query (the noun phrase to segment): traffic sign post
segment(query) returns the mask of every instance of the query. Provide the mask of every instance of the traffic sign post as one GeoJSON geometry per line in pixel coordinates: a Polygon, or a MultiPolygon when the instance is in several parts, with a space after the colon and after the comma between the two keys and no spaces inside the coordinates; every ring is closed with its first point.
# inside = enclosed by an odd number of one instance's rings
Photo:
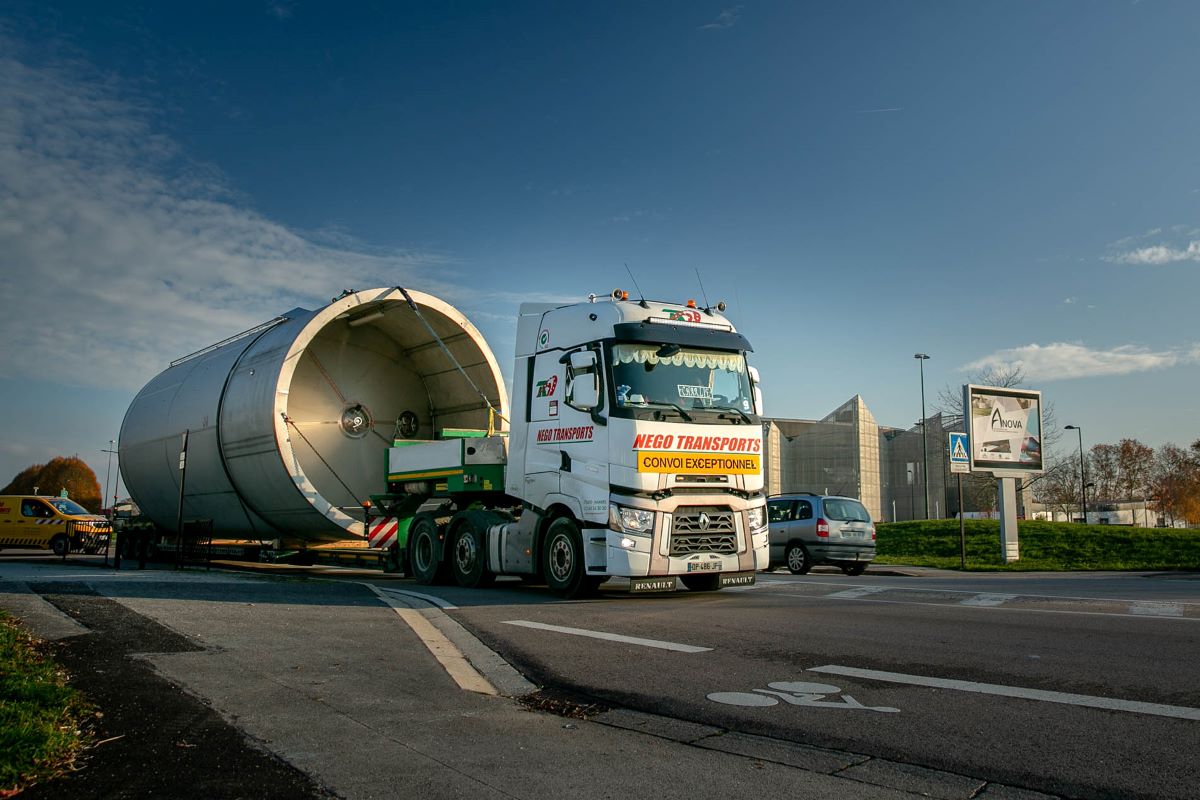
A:
{"type": "Polygon", "coordinates": [[[968,434],[951,432],[949,436],[949,446],[948,450],[951,474],[957,474],[958,506],[958,514],[960,526],[960,568],[965,571],[966,557],[965,524],[963,501],[962,473],[970,473],[970,462],[968,434]]]}

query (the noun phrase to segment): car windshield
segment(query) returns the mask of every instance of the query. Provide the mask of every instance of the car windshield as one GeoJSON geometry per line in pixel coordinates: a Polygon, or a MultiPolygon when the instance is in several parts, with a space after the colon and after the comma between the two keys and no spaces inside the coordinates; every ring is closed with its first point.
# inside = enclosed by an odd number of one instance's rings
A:
{"type": "Polygon", "coordinates": [[[629,343],[614,345],[612,371],[617,407],[622,408],[674,407],[687,412],[698,410],[729,410],[746,414],[752,413],[753,404],[745,357],[743,353],[679,347],[675,345],[629,343]]]}
{"type": "Polygon", "coordinates": [[[871,518],[864,506],[857,501],[848,499],[825,499],[824,504],[824,513],[827,518],[838,521],[870,522],[871,518]]]}
{"type": "Polygon", "coordinates": [[[60,513],[68,515],[86,515],[91,513],[78,504],[71,500],[63,498],[54,498],[48,500],[60,513]]]}

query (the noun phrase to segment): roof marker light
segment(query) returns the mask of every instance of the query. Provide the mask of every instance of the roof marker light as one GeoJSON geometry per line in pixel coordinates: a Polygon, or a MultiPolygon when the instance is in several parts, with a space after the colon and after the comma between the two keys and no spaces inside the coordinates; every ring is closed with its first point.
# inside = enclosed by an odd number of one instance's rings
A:
{"type": "Polygon", "coordinates": [[[696,304],[694,299],[689,299],[686,304],[687,308],[691,309],[695,309],[696,308],[696,304]]]}

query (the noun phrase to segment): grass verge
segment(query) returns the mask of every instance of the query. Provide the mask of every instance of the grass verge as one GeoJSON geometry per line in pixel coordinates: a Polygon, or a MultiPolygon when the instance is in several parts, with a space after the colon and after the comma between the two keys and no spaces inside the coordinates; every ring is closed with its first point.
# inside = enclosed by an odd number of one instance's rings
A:
{"type": "Polygon", "coordinates": [[[0,611],[0,798],[10,797],[34,784],[54,777],[68,770],[87,741],[79,725],[89,710],[79,693],[67,686],[63,672],[51,660],[40,653],[36,641],[8,615],[0,611]]]}
{"type": "MultiPolygon", "coordinates": [[[[1200,531],[1060,523],[1032,520],[1018,522],[1020,559],[1007,565],[1002,561],[998,521],[994,520],[966,520],[967,570],[1051,571],[1100,570],[1155,570],[1200,569],[1200,531]]],[[[932,520],[877,524],[877,563],[956,569],[960,567],[959,524],[957,520],[932,520]]]]}

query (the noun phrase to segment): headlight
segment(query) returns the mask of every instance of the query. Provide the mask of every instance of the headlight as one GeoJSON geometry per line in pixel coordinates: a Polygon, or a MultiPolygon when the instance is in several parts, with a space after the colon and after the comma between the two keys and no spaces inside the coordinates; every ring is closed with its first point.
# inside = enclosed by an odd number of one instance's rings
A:
{"type": "Polygon", "coordinates": [[[766,527],[767,523],[766,516],[766,506],[759,506],[748,509],[748,519],[751,531],[756,531],[766,527]]]}
{"type": "Polygon", "coordinates": [[[655,511],[639,509],[622,506],[614,503],[610,503],[609,510],[610,529],[627,532],[634,535],[649,536],[653,530],[655,511]]]}

